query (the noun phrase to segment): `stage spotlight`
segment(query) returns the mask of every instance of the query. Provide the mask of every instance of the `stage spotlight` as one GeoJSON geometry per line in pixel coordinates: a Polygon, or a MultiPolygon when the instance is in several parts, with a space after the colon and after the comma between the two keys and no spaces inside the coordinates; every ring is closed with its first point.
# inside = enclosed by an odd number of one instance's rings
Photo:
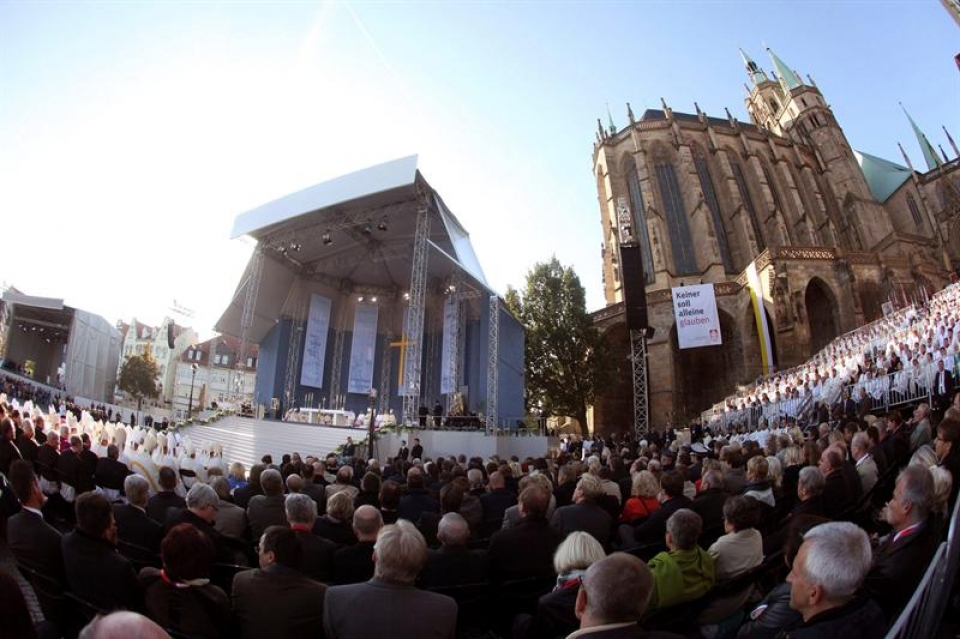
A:
{"type": "Polygon", "coordinates": [[[405,300],[409,300],[410,299],[410,295],[409,292],[405,292],[403,295],[403,299],[405,300]]]}
{"type": "Polygon", "coordinates": [[[362,302],[364,301],[364,297],[363,296],[359,296],[358,298],[358,302],[362,302]]]}
{"type": "Polygon", "coordinates": [[[375,296],[371,298],[371,302],[374,303],[378,302],[377,301],[377,297],[375,296]]]}
{"type": "Polygon", "coordinates": [[[290,251],[295,252],[299,252],[302,248],[302,244],[298,242],[291,242],[290,247],[290,251]]]}
{"type": "Polygon", "coordinates": [[[368,236],[372,234],[373,230],[373,226],[371,221],[367,220],[363,228],[363,234],[368,235],[368,236]]]}
{"type": "Polygon", "coordinates": [[[328,245],[332,244],[333,242],[330,231],[328,229],[322,236],[322,242],[325,246],[328,245]]]}
{"type": "Polygon", "coordinates": [[[387,218],[385,215],[382,220],[378,223],[377,228],[380,231],[384,231],[384,232],[388,230],[387,218]]]}

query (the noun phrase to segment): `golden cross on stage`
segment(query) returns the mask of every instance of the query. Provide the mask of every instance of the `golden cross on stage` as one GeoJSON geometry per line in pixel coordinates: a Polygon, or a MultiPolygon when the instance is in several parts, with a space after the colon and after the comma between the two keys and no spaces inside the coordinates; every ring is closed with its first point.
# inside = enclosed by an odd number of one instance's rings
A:
{"type": "Polygon", "coordinates": [[[398,390],[402,390],[404,381],[405,359],[405,347],[412,345],[416,342],[407,340],[407,336],[403,335],[399,341],[392,342],[388,345],[392,348],[396,347],[400,348],[399,365],[397,386],[398,390]]]}

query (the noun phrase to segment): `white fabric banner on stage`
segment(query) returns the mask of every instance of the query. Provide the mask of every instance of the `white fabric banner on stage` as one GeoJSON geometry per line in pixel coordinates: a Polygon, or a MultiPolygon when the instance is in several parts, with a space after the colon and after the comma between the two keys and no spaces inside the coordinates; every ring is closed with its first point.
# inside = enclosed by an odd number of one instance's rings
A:
{"type": "Polygon", "coordinates": [[[446,394],[456,392],[456,363],[458,313],[458,301],[455,296],[448,296],[445,301],[444,308],[441,365],[441,381],[440,394],[446,394]]]}
{"type": "Polygon", "coordinates": [[[378,317],[378,306],[358,306],[355,312],[350,361],[347,393],[367,393],[373,386],[374,367],[378,317]]]}
{"type": "Polygon", "coordinates": [[[722,344],[722,339],[713,284],[705,284],[672,288],[672,293],[679,348],[684,349],[718,345],[722,344]]]}
{"type": "MultiPolygon", "coordinates": [[[[330,323],[331,299],[313,293],[311,296],[301,369],[301,385],[318,388],[322,388],[326,348],[330,323]]],[[[290,339],[296,339],[295,335],[290,339]]]]}

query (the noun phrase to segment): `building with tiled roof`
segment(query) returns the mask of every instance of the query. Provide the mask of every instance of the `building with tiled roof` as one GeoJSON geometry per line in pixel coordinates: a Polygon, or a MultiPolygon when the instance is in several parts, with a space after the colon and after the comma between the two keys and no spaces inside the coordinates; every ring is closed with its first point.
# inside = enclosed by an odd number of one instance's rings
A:
{"type": "Polygon", "coordinates": [[[230,406],[238,410],[241,404],[251,402],[255,385],[259,350],[257,345],[248,345],[244,354],[240,353],[241,341],[230,335],[221,335],[191,346],[180,355],[176,364],[175,382],[173,390],[173,408],[176,419],[184,419],[190,410],[195,414],[201,410],[211,408],[213,404],[230,406]]]}

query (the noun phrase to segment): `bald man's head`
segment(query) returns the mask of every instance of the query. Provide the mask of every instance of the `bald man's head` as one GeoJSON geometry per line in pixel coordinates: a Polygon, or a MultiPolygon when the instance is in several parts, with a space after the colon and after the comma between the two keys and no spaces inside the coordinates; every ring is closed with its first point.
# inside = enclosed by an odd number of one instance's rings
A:
{"type": "Polygon", "coordinates": [[[79,635],[78,639],[127,639],[134,636],[140,639],[170,639],[169,635],[156,623],[144,616],[133,612],[119,611],[102,617],[98,616],[85,627],[79,635]]]}
{"type": "Polygon", "coordinates": [[[581,628],[592,627],[607,624],[638,621],[645,611],[653,589],[653,576],[646,564],[638,558],[624,553],[614,553],[595,563],[586,571],[576,603],[576,612],[581,621],[581,628]]]}
{"type": "Polygon", "coordinates": [[[354,511],[353,522],[353,529],[359,541],[367,541],[372,542],[376,541],[378,533],[383,525],[382,515],[378,509],[370,505],[362,505],[354,511]]]}

